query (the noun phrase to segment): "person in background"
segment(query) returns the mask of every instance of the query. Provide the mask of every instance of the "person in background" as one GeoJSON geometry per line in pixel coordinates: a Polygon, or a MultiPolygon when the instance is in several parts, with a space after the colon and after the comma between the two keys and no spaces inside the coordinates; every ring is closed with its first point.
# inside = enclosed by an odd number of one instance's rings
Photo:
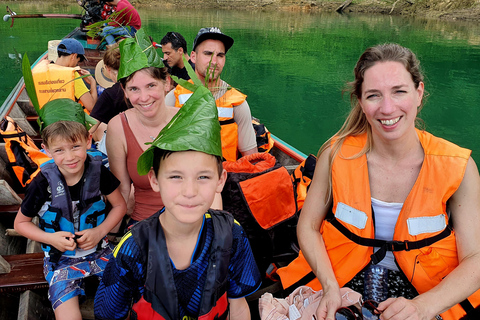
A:
{"type": "Polygon", "coordinates": [[[94,310],[96,319],[124,319],[129,316],[135,319],[220,319],[250,320],[250,311],[245,297],[256,291],[260,284],[261,278],[247,238],[240,224],[227,212],[210,209],[216,194],[220,193],[228,176],[222,165],[222,154],[219,123],[215,110],[215,101],[211,93],[201,85],[196,89],[193,97],[160,133],[151,146],[138,160],[138,174],[143,175],[147,174],[152,188],[164,201],[165,207],[149,218],[134,225],[115,249],[114,258],[109,262],[95,298],[94,310]]]}
{"type": "Polygon", "coordinates": [[[78,63],[85,60],[85,51],[82,45],[77,39],[67,38],[61,41],[57,47],[58,59],[54,62],[44,60],[40,61],[32,70],[38,100],[41,108],[50,100],[64,98],[68,98],[74,101],[79,101],[89,113],[97,100],[97,89],[95,80],[88,71],[77,67],[78,63]],[[89,90],[85,84],[84,80],[90,86],[89,90]],[[79,76],[86,76],[83,79],[79,76]]]}
{"type": "Polygon", "coordinates": [[[340,287],[346,286],[363,293],[365,298],[377,297],[380,319],[438,319],[451,320],[480,318],[480,273],[478,269],[480,262],[480,197],[480,179],[477,167],[468,150],[416,128],[416,119],[422,107],[424,95],[424,84],[419,62],[412,51],[397,44],[386,44],[368,48],[360,57],[354,70],[355,80],[349,84],[352,109],[341,129],[321,147],[312,183],[306,198],[298,224],[297,233],[303,254],[286,268],[278,271],[285,287],[306,273],[309,265],[318,279],[309,284],[315,289],[323,288],[323,297],[317,310],[317,319],[334,319],[341,302],[340,287]]]}
{"type": "Polygon", "coordinates": [[[103,28],[101,36],[105,37],[105,41],[107,42],[107,45],[113,45],[116,41],[116,37],[125,35],[133,37],[137,31],[141,28],[141,19],[137,11],[131,4],[128,0],[114,0],[110,1],[105,1],[106,4],[113,7],[118,16],[115,17],[113,22],[103,28]]]}
{"type": "MultiPolygon", "coordinates": [[[[219,120],[222,127],[222,143],[223,157],[229,161],[236,161],[238,157],[238,151],[243,156],[258,152],[255,134],[252,124],[250,108],[246,100],[246,96],[237,90],[231,87],[224,81],[220,77],[226,61],[226,54],[235,41],[230,37],[222,33],[219,28],[214,27],[200,29],[194,41],[192,51],[190,55],[192,61],[195,65],[195,73],[202,83],[206,84],[216,100],[219,120]]],[[[181,86],[177,86],[175,90],[167,94],[166,101],[166,105],[180,108],[188,99],[193,93],[181,86]]]]}
{"type": "Polygon", "coordinates": [[[180,33],[176,32],[168,32],[162,39],[160,43],[164,55],[163,59],[170,69],[170,74],[186,80],[190,79],[183,60],[184,56],[193,69],[195,66],[191,61],[189,56],[187,52],[187,44],[184,38],[180,33]]]}
{"type": "MultiPolygon", "coordinates": [[[[106,88],[99,97],[90,115],[98,121],[97,125],[90,130],[95,141],[99,142],[103,141],[108,122],[115,116],[120,113],[127,110],[129,107],[127,104],[122,86],[117,80],[118,71],[120,66],[120,51],[117,45],[108,49],[107,50],[103,58],[97,65],[95,75],[98,83],[106,88]]],[[[106,153],[106,150],[100,150],[105,153],[106,153]]]]}
{"type": "Polygon", "coordinates": [[[49,125],[42,131],[43,147],[48,155],[53,159],[41,165],[41,173],[36,176],[29,185],[14,223],[14,229],[29,239],[40,242],[45,253],[44,264],[44,274],[49,286],[48,297],[53,307],[56,319],[81,320],[78,296],[84,294],[84,278],[91,276],[101,276],[108,261],[112,256],[112,250],[104,238],[110,230],[120,222],[126,211],[126,204],[118,188],[119,182],[109,170],[102,166],[100,154],[88,154],[87,150],[91,144],[91,136],[83,124],[72,121],[58,121],[49,125]],[[106,197],[112,207],[107,215],[102,195],[106,197]],[[37,214],[40,218],[40,228],[31,221],[37,214]]]}

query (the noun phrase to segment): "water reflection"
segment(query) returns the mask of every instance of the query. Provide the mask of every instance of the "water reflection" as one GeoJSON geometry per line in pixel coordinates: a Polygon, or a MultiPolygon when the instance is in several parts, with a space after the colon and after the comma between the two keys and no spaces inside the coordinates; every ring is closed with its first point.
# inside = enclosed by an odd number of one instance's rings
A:
{"type": "MultiPolygon", "coordinates": [[[[144,28],[158,42],[167,31],[178,31],[186,38],[189,50],[199,27],[217,26],[236,40],[228,56],[223,78],[246,94],[254,116],[264,121],[271,131],[306,153],[315,153],[320,145],[339,128],[349,107],[348,97],[342,97],[341,92],[345,82],[353,79],[352,70],[358,57],[367,47],[386,42],[397,42],[412,49],[419,57],[426,75],[426,88],[430,95],[421,116],[425,120],[427,129],[433,133],[472,149],[476,158],[480,158],[480,142],[475,139],[479,130],[476,119],[480,118],[480,82],[480,24],[473,22],[450,22],[393,16],[364,15],[313,14],[306,12],[278,12],[211,10],[170,8],[166,6],[155,8],[139,8],[144,28]]],[[[20,72],[12,69],[12,63],[7,53],[28,51],[31,60],[47,49],[47,41],[61,38],[79,21],[62,19],[42,19],[18,20],[12,30],[5,24],[0,26],[0,39],[4,44],[0,50],[1,60],[0,73],[13,75],[1,80],[4,88],[13,87],[19,77],[20,72]]],[[[14,11],[25,13],[54,12],[81,13],[79,6],[61,4],[47,5],[37,2],[10,5],[14,11]]],[[[2,101],[7,93],[2,91],[2,101]]]]}

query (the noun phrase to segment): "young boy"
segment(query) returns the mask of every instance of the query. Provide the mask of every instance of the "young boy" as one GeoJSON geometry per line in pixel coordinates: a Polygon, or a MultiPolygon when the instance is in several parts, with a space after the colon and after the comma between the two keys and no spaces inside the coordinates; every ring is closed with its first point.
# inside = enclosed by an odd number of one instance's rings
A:
{"type": "Polygon", "coordinates": [[[53,307],[56,319],[82,319],[77,296],[84,294],[83,279],[91,275],[101,276],[108,261],[112,255],[112,251],[105,239],[106,234],[120,222],[126,211],[126,204],[118,188],[119,182],[101,163],[101,157],[99,153],[86,154],[91,144],[91,136],[83,124],[72,121],[58,121],[47,126],[42,133],[43,147],[52,160],[41,165],[41,173],[34,178],[28,187],[20,209],[15,220],[14,227],[21,234],[28,238],[42,243],[42,248],[45,252],[44,267],[44,274],[49,284],[49,299],[53,307]],[[106,216],[105,205],[102,195],[106,197],[112,208],[106,216]],[[35,215],[40,215],[40,228],[31,222],[35,215]]]}
{"type": "Polygon", "coordinates": [[[147,174],[153,191],[159,192],[165,207],[148,219],[138,222],[123,238],[115,249],[113,255],[106,268],[95,298],[95,319],[125,319],[131,310],[130,319],[232,319],[250,319],[249,308],[245,298],[259,287],[261,278],[247,239],[242,228],[229,213],[210,209],[216,193],[220,193],[226,180],[226,171],[222,168],[220,128],[215,101],[209,90],[203,86],[198,86],[191,97],[173,119],[164,128],[149,148],[139,157],[137,167],[140,175],[147,174]]]}

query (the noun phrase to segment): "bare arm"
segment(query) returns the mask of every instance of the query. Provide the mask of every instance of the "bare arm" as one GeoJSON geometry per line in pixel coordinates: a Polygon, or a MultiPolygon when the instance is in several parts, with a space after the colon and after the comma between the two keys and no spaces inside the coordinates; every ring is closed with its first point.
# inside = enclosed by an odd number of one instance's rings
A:
{"type": "Polygon", "coordinates": [[[77,71],[80,75],[90,75],[87,77],[83,78],[84,81],[90,85],[90,92],[88,92],[84,94],[80,97],[80,100],[85,108],[90,112],[93,108],[97,100],[98,95],[96,85],[96,81],[90,74],[87,70],[81,69],[77,71]]]}
{"type": "Polygon", "coordinates": [[[320,304],[317,310],[317,315],[318,319],[334,319],[334,315],[336,311],[341,305],[341,298],[338,284],[330,261],[325,246],[320,230],[321,225],[331,205],[331,199],[325,204],[325,200],[329,190],[329,165],[328,160],[330,149],[327,149],[318,159],[313,179],[300,216],[297,227],[297,232],[299,244],[306,259],[315,274],[321,283],[324,294],[320,304]]]}
{"type": "Polygon", "coordinates": [[[234,320],[249,320],[251,319],[249,307],[247,302],[245,298],[240,298],[238,299],[228,299],[230,306],[230,315],[229,319],[234,320]]]}
{"type": "Polygon", "coordinates": [[[417,319],[431,319],[436,315],[445,311],[465,299],[480,288],[480,247],[480,236],[478,232],[480,225],[480,177],[475,163],[471,157],[468,162],[465,174],[462,183],[450,200],[451,217],[454,223],[456,238],[459,265],[435,287],[411,300],[401,298],[395,299],[390,299],[379,305],[379,309],[385,309],[383,315],[388,318],[394,315],[399,319],[410,317],[417,319]]]}
{"type": "Polygon", "coordinates": [[[123,114],[119,114],[113,118],[109,123],[106,138],[107,153],[109,160],[110,170],[120,182],[120,191],[126,203],[127,202],[130,194],[131,184],[131,180],[127,168],[127,150],[125,136],[120,118],[123,114]]]}
{"type": "Polygon", "coordinates": [[[17,232],[26,237],[32,240],[50,245],[56,248],[62,252],[69,250],[73,250],[76,248],[76,244],[74,241],[74,235],[69,232],[61,231],[53,233],[48,233],[42,230],[38,227],[32,222],[32,218],[25,216],[22,212],[20,208],[14,222],[14,227],[17,232]]]}

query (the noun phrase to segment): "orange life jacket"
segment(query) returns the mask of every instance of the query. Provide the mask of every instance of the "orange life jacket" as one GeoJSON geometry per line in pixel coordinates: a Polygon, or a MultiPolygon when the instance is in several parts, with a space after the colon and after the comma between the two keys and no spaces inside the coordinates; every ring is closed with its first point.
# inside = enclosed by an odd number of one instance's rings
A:
{"type": "MultiPolygon", "coordinates": [[[[347,159],[361,152],[366,142],[366,134],[347,138],[341,148],[342,157],[338,156],[334,159],[332,167],[332,185],[333,209],[323,222],[321,229],[322,236],[339,285],[342,287],[371,262],[378,262],[387,250],[392,251],[400,269],[420,294],[424,293],[434,287],[458,265],[455,234],[450,225],[446,208],[448,199],[455,193],[463,179],[465,170],[470,154],[470,150],[464,149],[426,132],[416,130],[425,153],[423,165],[420,171],[415,184],[404,203],[395,227],[393,241],[374,240],[374,226],[366,155],[353,159],[347,159]],[[373,246],[382,248],[373,254],[373,246]]],[[[285,288],[311,271],[302,254],[299,258],[286,268],[277,271],[285,288]]],[[[461,303],[441,314],[443,319],[454,320],[461,318],[465,313],[463,306],[467,309],[480,305],[480,290],[461,303]]],[[[318,290],[321,286],[317,279],[308,284],[318,290]]]]}
{"type": "Polygon", "coordinates": [[[5,143],[5,149],[8,157],[9,163],[8,167],[12,169],[21,186],[20,192],[40,171],[40,165],[45,162],[51,159],[47,155],[40,151],[33,141],[10,117],[6,116],[2,121],[0,125],[0,136],[5,143]]]}
{"type": "Polygon", "coordinates": [[[274,145],[274,141],[270,133],[264,124],[260,123],[257,119],[252,119],[252,124],[255,132],[257,144],[257,148],[258,152],[262,153],[266,153],[270,151],[273,147],[274,145]]]}
{"type": "Polygon", "coordinates": [[[49,101],[54,99],[67,98],[75,101],[75,93],[74,86],[75,72],[79,67],[74,68],[66,67],[54,64],[47,60],[41,60],[32,70],[33,78],[40,108],[41,108],[49,101]]]}
{"type": "MultiPolygon", "coordinates": [[[[216,103],[221,129],[222,153],[224,158],[228,161],[237,161],[238,137],[238,126],[234,120],[234,107],[240,105],[246,100],[246,95],[233,88],[229,88],[223,96],[216,100],[216,103]]],[[[178,84],[174,92],[176,98],[175,107],[181,108],[183,105],[193,93],[179,85],[178,84]]],[[[190,79],[189,81],[193,83],[190,79]]]]}
{"type": "Polygon", "coordinates": [[[304,202],[310,185],[312,181],[317,159],[314,155],[310,154],[303,162],[301,162],[291,175],[292,182],[294,187],[298,210],[300,211],[303,207],[304,202]]]}

